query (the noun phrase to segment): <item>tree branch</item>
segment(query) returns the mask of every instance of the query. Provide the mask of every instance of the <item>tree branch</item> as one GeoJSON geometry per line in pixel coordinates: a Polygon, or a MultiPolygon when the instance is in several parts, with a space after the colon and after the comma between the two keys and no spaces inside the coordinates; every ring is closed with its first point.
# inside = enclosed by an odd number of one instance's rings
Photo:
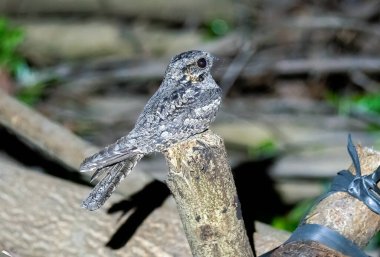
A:
{"type": "Polygon", "coordinates": [[[226,153],[222,139],[209,130],[186,141],[179,143],[168,149],[165,155],[169,168],[167,184],[171,191],[177,204],[178,209],[190,247],[194,256],[232,256],[236,257],[245,256],[254,256],[247,237],[241,212],[240,205],[232,175],[228,162],[226,153]]]}
{"type": "Polygon", "coordinates": [[[60,125],[51,121],[11,97],[2,91],[0,91],[0,124],[4,126],[33,146],[37,148],[70,169],[77,170],[84,158],[93,153],[97,152],[97,148],[82,140],[60,125]]]}

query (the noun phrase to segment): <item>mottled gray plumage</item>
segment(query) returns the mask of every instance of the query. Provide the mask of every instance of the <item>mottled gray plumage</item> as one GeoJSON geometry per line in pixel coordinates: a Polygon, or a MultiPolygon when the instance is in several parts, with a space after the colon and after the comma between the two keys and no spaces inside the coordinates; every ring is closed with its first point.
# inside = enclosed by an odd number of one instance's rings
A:
{"type": "Polygon", "coordinates": [[[179,54],[173,58],[168,66],[163,80],[160,87],[147,103],[136,122],[134,129],[127,135],[119,139],[113,144],[106,147],[99,152],[85,159],[80,168],[81,172],[94,171],[93,179],[102,174],[106,174],[104,178],[96,185],[86,200],[83,201],[82,206],[90,210],[95,210],[102,206],[112,193],[121,180],[125,178],[141,158],[148,153],[165,151],[170,146],[208,129],[210,124],[215,118],[221,102],[221,90],[212,77],[210,71],[215,57],[206,52],[193,50],[179,54]]]}

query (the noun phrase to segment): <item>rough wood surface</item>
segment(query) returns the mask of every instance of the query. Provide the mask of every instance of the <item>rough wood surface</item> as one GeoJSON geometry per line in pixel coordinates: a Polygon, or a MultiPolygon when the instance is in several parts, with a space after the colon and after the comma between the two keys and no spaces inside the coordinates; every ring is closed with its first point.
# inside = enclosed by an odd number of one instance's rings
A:
{"type": "Polygon", "coordinates": [[[188,140],[175,145],[169,149],[165,154],[169,167],[169,172],[167,182],[177,204],[178,209],[190,247],[194,256],[221,256],[225,257],[254,256],[247,237],[241,212],[240,205],[235,186],[222,139],[210,131],[207,131],[188,140]]]}
{"type": "Polygon", "coordinates": [[[289,237],[291,233],[287,231],[279,230],[274,228],[269,225],[262,223],[256,221],[255,223],[254,244],[257,257],[258,256],[270,251],[283,244],[289,237]]]}
{"type": "MultiPolygon", "coordinates": [[[[135,233],[126,244],[117,249],[112,249],[106,246],[121,228],[123,232],[118,238],[122,242],[131,229],[126,226],[127,222],[131,222],[140,205],[131,209],[125,208],[111,214],[107,213],[111,207],[125,199],[118,194],[114,194],[101,210],[90,212],[80,207],[80,202],[87,194],[90,188],[45,175],[13,164],[0,157],[0,251],[5,250],[14,254],[12,256],[29,257],[52,256],[56,257],[79,256],[88,257],[92,256],[117,257],[169,257],[173,256],[184,257],[191,256],[190,250],[181,226],[181,222],[177,213],[168,202],[173,200],[169,198],[161,207],[156,209],[148,216],[144,220],[135,233]]],[[[150,200],[146,199],[147,205],[150,200]]]]}

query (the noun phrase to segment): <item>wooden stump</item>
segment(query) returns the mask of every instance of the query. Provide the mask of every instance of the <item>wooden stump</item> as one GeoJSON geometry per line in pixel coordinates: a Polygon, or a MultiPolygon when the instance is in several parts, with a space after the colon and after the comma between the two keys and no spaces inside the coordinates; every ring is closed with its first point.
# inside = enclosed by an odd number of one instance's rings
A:
{"type": "Polygon", "coordinates": [[[240,203],[237,194],[233,178],[222,139],[209,130],[190,139],[175,145],[166,151],[165,156],[169,166],[169,171],[167,183],[175,199],[185,232],[191,248],[193,256],[204,256],[243,257],[254,256],[247,237],[241,212],[240,203]]]}

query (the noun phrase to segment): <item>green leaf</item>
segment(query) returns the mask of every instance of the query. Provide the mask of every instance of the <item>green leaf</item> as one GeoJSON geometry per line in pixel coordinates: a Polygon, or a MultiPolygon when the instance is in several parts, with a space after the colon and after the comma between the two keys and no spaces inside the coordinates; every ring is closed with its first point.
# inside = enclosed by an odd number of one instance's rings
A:
{"type": "Polygon", "coordinates": [[[43,96],[45,88],[49,85],[45,83],[39,83],[37,84],[32,86],[26,87],[23,88],[16,93],[16,98],[25,103],[29,105],[35,105],[43,96]]]}
{"type": "Polygon", "coordinates": [[[264,157],[273,156],[278,153],[278,147],[274,140],[268,139],[269,140],[264,140],[258,144],[254,146],[249,147],[248,150],[248,155],[251,157],[256,159],[264,157]]]}
{"type": "Polygon", "coordinates": [[[205,34],[205,38],[208,39],[213,39],[224,36],[229,32],[231,31],[231,27],[229,23],[226,20],[218,18],[216,19],[214,19],[207,24],[206,23],[205,34]]]}
{"type": "Polygon", "coordinates": [[[380,93],[376,94],[369,94],[358,96],[356,100],[354,102],[358,108],[362,111],[371,112],[380,114],[380,93]]]}
{"type": "Polygon", "coordinates": [[[308,199],[297,204],[287,215],[274,217],[272,221],[272,226],[279,229],[286,230],[291,232],[295,230],[301,220],[312,206],[314,204],[314,200],[312,199],[308,199]]]}
{"type": "Polygon", "coordinates": [[[24,39],[24,32],[20,28],[12,26],[9,23],[5,18],[0,18],[0,67],[1,67],[9,71],[13,74],[19,65],[25,62],[23,58],[18,54],[17,49],[24,39]]]}

